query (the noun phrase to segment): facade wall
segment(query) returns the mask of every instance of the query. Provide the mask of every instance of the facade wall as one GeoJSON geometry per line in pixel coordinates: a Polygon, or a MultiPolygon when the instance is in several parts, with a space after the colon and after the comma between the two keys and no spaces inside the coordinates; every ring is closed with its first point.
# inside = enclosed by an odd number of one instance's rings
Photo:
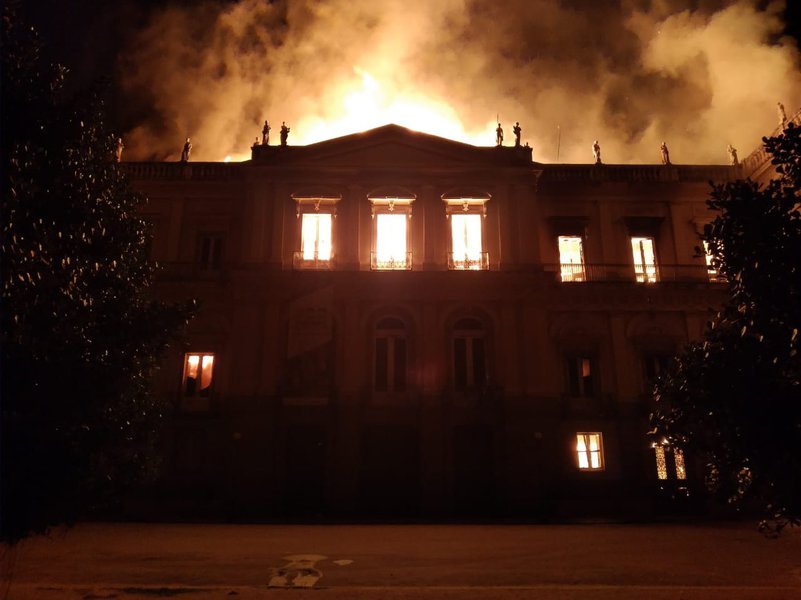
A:
{"type": "MultiPolygon", "coordinates": [[[[726,287],[709,279],[703,257],[696,255],[697,231],[709,218],[704,204],[710,179],[722,181],[740,174],[726,167],[539,165],[521,148],[478,149],[394,128],[301,148],[255,148],[253,161],[231,165],[201,163],[129,165],[135,184],[151,198],[142,215],[154,225],[153,257],[163,265],[156,293],[168,299],[198,298],[202,304],[185,345],[167,356],[156,386],[174,409],[165,445],[164,491],[180,510],[195,508],[234,514],[506,514],[518,516],[640,514],[654,510],[662,494],[689,483],[657,480],[654,453],[646,434],[649,405],[646,361],[668,356],[702,333],[709,309],[721,303],[726,287]],[[371,267],[376,225],[369,198],[412,198],[409,225],[410,270],[379,271],[371,267]],[[481,221],[489,269],[449,270],[450,223],[444,198],[488,198],[481,221]],[[319,210],[333,210],[333,259],[327,269],[303,268],[296,255],[301,248],[301,213],[314,197],[327,199],[319,210]],[[403,390],[376,391],[377,342],[387,318],[396,324],[391,344],[405,347],[403,390]],[[561,282],[557,237],[579,231],[583,235],[587,282],[561,282]],[[185,397],[184,353],[214,353],[213,381],[209,398],[185,397]],[[630,237],[646,232],[655,239],[659,282],[636,283],[630,237]],[[604,469],[595,471],[578,469],[576,433],[602,433],[604,469]],[[462,385],[454,363],[457,344],[484,355],[485,373],[475,385],[462,385]],[[570,360],[590,360],[593,393],[576,395],[571,387],[570,360]],[[221,239],[219,265],[203,268],[203,242],[209,237],[221,239]]],[[[692,456],[686,463],[692,482],[692,456]]]]}

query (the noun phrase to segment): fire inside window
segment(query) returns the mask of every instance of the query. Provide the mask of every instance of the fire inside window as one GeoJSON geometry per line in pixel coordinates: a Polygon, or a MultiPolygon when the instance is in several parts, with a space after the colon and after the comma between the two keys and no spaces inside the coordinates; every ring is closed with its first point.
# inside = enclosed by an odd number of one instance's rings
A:
{"type": "Polygon", "coordinates": [[[673,472],[677,480],[686,480],[686,471],[684,459],[682,451],[677,448],[671,449],[665,441],[661,444],[653,444],[655,454],[658,480],[667,480],[673,472]],[[669,462],[672,454],[672,466],[669,462]]]}
{"type": "Polygon", "coordinates": [[[576,438],[577,443],[576,447],[578,466],[580,470],[603,470],[604,466],[602,444],[602,437],[601,433],[577,433],[576,438]]]}
{"type": "Polygon", "coordinates": [[[210,396],[213,375],[214,355],[207,353],[191,353],[186,355],[185,359],[183,389],[184,396],[191,397],[197,396],[202,397],[206,397],[210,396]]]}
{"type": "Polygon", "coordinates": [[[640,283],[653,283],[658,281],[658,277],[655,253],[654,237],[632,237],[631,242],[633,261],[636,281],[640,283]]]}
{"type": "Polygon", "coordinates": [[[707,270],[707,274],[709,281],[720,281],[722,278],[718,270],[712,263],[713,258],[709,249],[708,241],[703,240],[703,247],[705,255],[705,259],[707,270]]]}
{"type": "Polygon", "coordinates": [[[302,216],[302,227],[301,234],[302,254],[303,260],[310,261],[327,261],[331,259],[332,249],[332,215],[325,213],[304,213],[302,216]]]}
{"type": "Polygon", "coordinates": [[[376,217],[376,267],[380,269],[402,269],[407,267],[407,215],[403,213],[398,214],[388,213],[378,213],[376,217]]]}
{"type": "Polygon", "coordinates": [[[564,282],[582,282],[586,280],[583,253],[582,238],[578,236],[559,236],[558,241],[559,248],[561,280],[564,282]]]}
{"type": "Polygon", "coordinates": [[[452,239],[453,269],[478,270],[482,268],[482,255],[483,251],[482,232],[482,218],[480,214],[451,214],[452,239]]]}

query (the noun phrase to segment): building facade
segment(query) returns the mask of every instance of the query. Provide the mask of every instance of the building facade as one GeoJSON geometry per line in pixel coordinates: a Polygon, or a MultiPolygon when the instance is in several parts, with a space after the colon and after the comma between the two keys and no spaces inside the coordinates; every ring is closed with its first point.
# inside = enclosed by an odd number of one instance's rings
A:
{"type": "Polygon", "coordinates": [[[158,377],[157,389],[172,407],[164,450],[165,466],[159,494],[178,511],[270,517],[286,514],[343,516],[456,515],[543,517],[555,515],[644,515],[666,508],[669,496],[686,496],[698,475],[692,458],[647,436],[651,381],[684,343],[701,336],[711,308],[724,301],[726,289],[698,249],[700,229],[713,218],[705,206],[710,184],[742,177],[742,167],[665,165],[562,165],[533,163],[529,147],[476,147],[392,126],[305,146],[254,146],[252,160],[241,163],[127,163],[134,185],[150,197],[142,215],[153,225],[152,257],[162,265],[156,293],[166,299],[198,298],[202,305],[184,347],[172,349],[158,377]]]}

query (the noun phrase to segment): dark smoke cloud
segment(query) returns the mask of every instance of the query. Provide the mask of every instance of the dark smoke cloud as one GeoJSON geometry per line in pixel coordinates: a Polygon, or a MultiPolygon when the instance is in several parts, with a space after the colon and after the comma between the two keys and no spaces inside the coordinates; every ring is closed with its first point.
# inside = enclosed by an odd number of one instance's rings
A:
{"type": "MultiPolygon", "coordinates": [[[[475,143],[493,144],[496,113],[507,127],[519,120],[537,161],[554,162],[560,136],[560,162],[590,162],[592,140],[599,139],[607,162],[658,162],[660,142],[667,141],[674,162],[725,163],[727,143],[735,145],[743,156],[777,125],[776,101],[783,101],[790,113],[799,107],[801,96],[801,64],[795,40],[781,37],[783,2],[659,0],[622,0],[618,2],[531,0],[437,0],[240,1],[174,5],[156,12],[127,48],[119,65],[124,89],[133,102],[149,107],[138,125],[126,133],[127,159],[177,159],[184,136],[193,136],[193,159],[220,160],[227,155],[245,158],[266,117],[278,126],[283,119],[292,125],[291,143],[304,143],[381,124],[381,116],[359,108],[366,102],[384,107],[387,121],[410,115],[398,101],[399,97],[425,107],[452,125],[439,133],[475,143]]],[[[425,113],[407,125],[430,131],[425,113]]]]}

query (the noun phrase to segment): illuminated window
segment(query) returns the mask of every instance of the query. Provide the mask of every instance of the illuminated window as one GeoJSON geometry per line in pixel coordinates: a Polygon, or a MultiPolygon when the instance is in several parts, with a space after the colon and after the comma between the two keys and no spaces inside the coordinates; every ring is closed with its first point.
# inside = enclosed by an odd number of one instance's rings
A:
{"type": "Polygon", "coordinates": [[[655,252],[655,243],[653,237],[631,237],[632,254],[636,281],[640,283],[653,283],[658,281],[658,275],[655,252]]]}
{"type": "Polygon", "coordinates": [[[686,471],[683,453],[680,449],[671,447],[664,441],[660,444],[656,443],[652,444],[655,454],[657,476],[659,480],[667,480],[675,474],[675,480],[686,480],[686,471]]]}
{"type": "Polygon", "coordinates": [[[374,222],[374,250],[372,254],[371,267],[378,270],[402,270],[411,268],[411,254],[409,250],[409,230],[408,221],[411,216],[411,204],[414,199],[387,198],[371,199],[374,222]]]}
{"type": "Polygon", "coordinates": [[[222,245],[222,236],[218,234],[203,234],[199,236],[198,251],[198,264],[201,270],[208,271],[219,270],[221,265],[222,245]]]}
{"type": "Polygon", "coordinates": [[[406,390],[407,341],[405,324],[397,318],[384,318],[376,325],[375,345],[374,386],[375,392],[383,392],[387,393],[402,392],[406,390]]]}
{"type": "Polygon", "coordinates": [[[184,373],[183,380],[183,395],[189,397],[206,397],[210,396],[213,377],[214,355],[209,353],[188,353],[185,357],[184,373]]]}
{"type": "Polygon", "coordinates": [[[485,387],[487,382],[486,354],[485,335],[484,328],[481,322],[475,319],[461,319],[454,325],[453,344],[453,366],[454,388],[458,391],[463,391],[485,387]]]}
{"type": "Polygon", "coordinates": [[[452,248],[450,267],[459,270],[479,270],[487,267],[484,258],[487,254],[483,251],[482,228],[482,215],[475,214],[452,214],[450,218],[451,222],[452,248]]]}
{"type": "Polygon", "coordinates": [[[448,268],[454,270],[484,270],[489,269],[489,258],[485,248],[484,229],[484,219],[487,213],[486,204],[489,199],[489,195],[482,197],[464,197],[460,195],[452,197],[443,197],[446,207],[446,216],[450,221],[450,230],[451,240],[448,255],[448,268]]]}
{"type": "Polygon", "coordinates": [[[584,356],[567,358],[568,381],[569,394],[574,397],[592,397],[596,395],[596,390],[597,382],[595,376],[595,362],[592,358],[584,356]]]}
{"type": "Polygon", "coordinates": [[[333,233],[333,227],[337,204],[340,197],[308,197],[292,196],[296,203],[297,215],[300,225],[300,250],[294,252],[293,264],[296,268],[305,269],[329,269],[334,256],[333,233]]]}
{"type": "Polygon", "coordinates": [[[330,260],[332,251],[332,218],[331,214],[321,213],[304,213],[302,217],[301,240],[302,254],[303,260],[310,261],[326,261],[330,260]]]}
{"type": "Polygon", "coordinates": [[[709,248],[708,242],[702,240],[707,271],[708,281],[715,282],[725,281],[725,279],[718,270],[712,263],[713,258],[709,248]]]}
{"type": "Polygon", "coordinates": [[[582,282],[586,280],[585,273],[582,238],[578,236],[558,236],[558,242],[559,248],[561,280],[564,282],[582,282]]]}
{"type": "Polygon", "coordinates": [[[577,463],[580,470],[603,470],[604,466],[602,443],[602,433],[576,433],[576,440],[577,463]]]}

